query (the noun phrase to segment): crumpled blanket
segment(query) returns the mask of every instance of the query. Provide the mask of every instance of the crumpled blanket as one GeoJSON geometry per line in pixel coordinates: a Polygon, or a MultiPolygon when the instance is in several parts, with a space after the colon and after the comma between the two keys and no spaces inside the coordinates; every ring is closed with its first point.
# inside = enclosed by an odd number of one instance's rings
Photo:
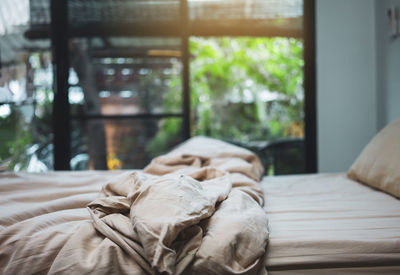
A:
{"type": "Polygon", "coordinates": [[[52,273],[82,274],[86,273],[105,274],[256,274],[265,272],[263,259],[268,239],[268,222],[263,207],[263,194],[258,184],[263,174],[263,169],[257,157],[249,151],[217,140],[203,137],[197,137],[191,139],[166,155],[155,158],[143,171],[126,172],[114,178],[104,185],[98,197],[87,206],[92,220],[84,222],[59,243],[54,244],[56,238],[50,239],[49,244],[43,244],[42,248],[45,252],[47,247],[58,250],[47,254],[52,257],[44,262],[50,267],[45,271],[52,273]]]}
{"type": "Polygon", "coordinates": [[[134,255],[144,270],[170,274],[192,273],[199,274],[241,274],[256,273],[260,268],[260,260],[265,251],[268,236],[266,215],[262,209],[263,201],[262,192],[257,183],[262,178],[263,170],[257,157],[247,150],[219,141],[197,136],[166,155],[156,158],[141,172],[130,173],[106,185],[103,189],[100,197],[89,205],[96,229],[115,242],[128,253],[134,255]],[[125,222],[123,227],[114,225],[117,219],[125,222]],[[120,228],[133,230],[126,233],[120,228]],[[112,219],[116,214],[121,217],[112,219]],[[130,241],[136,244],[130,247],[130,241]],[[129,237],[129,242],[123,238],[129,237]]]}

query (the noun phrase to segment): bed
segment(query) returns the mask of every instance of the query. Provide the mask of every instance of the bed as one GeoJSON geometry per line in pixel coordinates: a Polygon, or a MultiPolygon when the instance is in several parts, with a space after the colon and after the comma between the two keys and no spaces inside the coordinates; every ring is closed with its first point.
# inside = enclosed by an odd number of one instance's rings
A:
{"type": "MultiPolygon", "coordinates": [[[[391,196],[348,179],[344,174],[320,174],[314,175],[263,177],[261,184],[266,200],[264,207],[269,221],[269,242],[265,258],[265,266],[269,274],[324,274],[328,273],[335,274],[366,274],[395,274],[400,272],[400,200],[391,196]]],[[[67,240],[83,222],[92,220],[85,206],[95,199],[105,183],[124,171],[83,171],[81,172],[60,172],[33,174],[29,173],[4,173],[0,175],[0,219],[1,229],[21,221],[25,227],[23,238],[42,238],[48,241],[48,233],[62,232],[67,240]],[[72,208],[67,202],[74,202],[72,208]]],[[[27,257],[34,257],[37,265],[46,268],[46,258],[42,255],[30,255],[29,247],[24,246],[28,241],[21,240],[12,248],[18,250],[22,261],[27,257]]],[[[18,273],[18,268],[8,273],[18,273]]]]}
{"type": "MultiPolygon", "coordinates": [[[[357,160],[348,174],[324,174],[263,177],[258,159],[249,151],[210,140],[203,140],[201,144],[189,142],[190,146],[182,146],[177,152],[188,150],[189,154],[174,154],[158,158],[144,170],[152,176],[147,176],[140,171],[99,171],[32,173],[0,173],[0,274],[79,273],[116,274],[302,274],[400,274],[400,200],[394,196],[398,189],[391,184],[400,182],[396,176],[384,180],[383,188],[389,187],[389,193],[382,192],[373,172],[368,174],[374,179],[372,188],[355,180],[365,159],[357,160]],[[174,187],[178,192],[161,189],[151,194],[154,179],[165,179],[173,184],[179,179],[185,181],[184,187],[203,191],[207,207],[183,213],[189,218],[174,223],[166,222],[161,209],[174,214],[196,205],[198,199],[186,198],[179,185],[174,187]],[[160,215],[168,226],[157,228],[160,215]],[[202,147],[203,142],[213,145],[205,151],[202,147]],[[155,208],[140,213],[140,207],[155,208]],[[131,206],[139,200],[138,209],[131,206]],[[143,197],[145,204],[139,205],[143,197]],[[189,221],[189,225],[181,226],[189,221]]],[[[378,169],[379,174],[388,167],[396,173],[399,163],[389,158],[389,163],[378,169]]],[[[388,148],[395,158],[400,147],[388,148]]],[[[377,156],[371,161],[375,165],[380,162],[377,156]]],[[[400,130],[400,119],[395,126],[400,130]]],[[[375,171],[374,165],[366,170],[375,171]]]]}
{"type": "Polygon", "coordinates": [[[265,209],[269,220],[270,237],[266,257],[266,266],[270,274],[396,274],[400,274],[400,200],[392,196],[349,179],[345,174],[319,174],[315,175],[266,177],[261,183],[266,199],[265,209]]]}
{"type": "Polygon", "coordinates": [[[263,259],[268,239],[268,220],[262,207],[264,199],[258,182],[262,176],[262,166],[258,158],[250,151],[217,140],[196,136],[165,155],[155,158],[144,170],[111,172],[60,172],[36,174],[20,173],[5,173],[0,175],[0,274],[228,274],[248,274],[263,273],[263,259]]]}

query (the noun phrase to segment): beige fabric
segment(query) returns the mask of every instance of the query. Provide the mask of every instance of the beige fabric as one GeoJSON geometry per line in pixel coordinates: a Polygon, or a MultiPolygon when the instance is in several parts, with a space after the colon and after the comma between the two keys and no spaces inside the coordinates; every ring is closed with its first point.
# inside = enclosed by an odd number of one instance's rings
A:
{"type": "Polygon", "coordinates": [[[266,199],[265,208],[269,222],[270,238],[266,256],[266,264],[269,275],[280,274],[400,274],[400,200],[389,195],[349,179],[343,174],[321,174],[316,175],[265,177],[261,183],[266,199]]]}
{"type": "Polygon", "coordinates": [[[87,273],[102,274],[118,273],[127,274],[153,274],[163,272],[167,274],[254,274],[264,271],[262,262],[268,238],[266,214],[262,208],[263,198],[262,192],[257,183],[262,174],[262,168],[257,158],[249,151],[208,138],[194,138],[166,156],[155,159],[143,172],[137,171],[120,173],[105,172],[26,174],[5,174],[0,176],[0,274],[60,273],[77,274],[87,273]],[[83,208],[89,202],[89,216],[83,208]],[[99,196],[95,198],[99,186],[103,186],[99,196]]]}
{"type": "MultiPolygon", "coordinates": [[[[261,183],[266,199],[265,208],[269,220],[270,238],[265,261],[270,274],[400,274],[400,201],[390,196],[348,179],[343,174],[325,175],[265,177],[261,183]]],[[[125,252],[111,239],[96,231],[89,213],[84,206],[95,200],[104,183],[113,183],[116,179],[133,173],[117,171],[86,171],[84,172],[62,172],[37,174],[19,173],[0,174],[0,274],[24,274],[55,272],[74,274],[88,273],[97,274],[144,274],[143,268],[125,252]]],[[[118,225],[118,230],[126,241],[139,252],[143,253],[139,246],[125,237],[132,233],[130,219],[118,214],[121,220],[102,219],[105,223],[118,225]]],[[[144,260],[140,263],[145,267],[149,264],[144,260]]]]}
{"type": "Polygon", "coordinates": [[[365,148],[349,170],[348,175],[350,178],[361,182],[400,198],[400,119],[398,119],[391,123],[378,133],[365,148]]]}

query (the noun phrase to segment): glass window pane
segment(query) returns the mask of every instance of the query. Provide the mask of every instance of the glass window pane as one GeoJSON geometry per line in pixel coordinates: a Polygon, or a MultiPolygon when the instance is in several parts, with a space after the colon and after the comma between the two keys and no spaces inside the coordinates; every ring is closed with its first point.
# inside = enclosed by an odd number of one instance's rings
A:
{"type": "Polygon", "coordinates": [[[210,136],[239,144],[258,152],[262,157],[267,169],[273,168],[276,174],[285,171],[302,171],[304,164],[304,150],[303,146],[304,130],[303,49],[303,40],[291,38],[261,38],[245,37],[233,38],[229,37],[213,38],[205,38],[195,37],[190,39],[190,50],[193,57],[190,68],[191,82],[192,109],[195,113],[193,123],[193,134],[210,136]],[[296,165],[292,165],[295,159],[296,165]]]}
{"type": "Polygon", "coordinates": [[[181,142],[182,140],[181,126],[182,122],[180,118],[168,118],[164,119],[144,119],[146,120],[132,119],[73,120],[72,145],[72,152],[71,167],[73,170],[96,169],[125,169],[142,168],[146,166],[152,158],[166,152],[181,142]]]}
{"type": "Polygon", "coordinates": [[[190,20],[218,20],[219,22],[227,20],[255,20],[285,18],[294,18],[301,17],[303,13],[303,0],[251,0],[253,1],[242,0],[188,0],[190,16],[190,20]]]}
{"type": "Polygon", "coordinates": [[[179,18],[179,0],[164,0],[160,1],[144,0],[127,0],[121,1],[105,0],[99,1],[77,0],[68,0],[69,14],[69,18],[71,26],[77,26],[92,23],[112,24],[117,22],[122,24],[131,23],[137,23],[141,24],[156,21],[160,23],[164,23],[173,21],[179,18]]]}
{"type": "MultiPolygon", "coordinates": [[[[32,8],[36,7],[43,12],[47,7],[38,7],[37,1],[21,0],[17,1],[11,0],[0,0],[0,7],[0,170],[8,169],[18,171],[22,170],[32,172],[46,171],[53,168],[52,141],[52,130],[51,115],[53,95],[52,86],[52,64],[49,39],[42,39],[30,40],[26,38],[25,32],[29,27],[40,23],[32,18],[32,8]]],[[[46,5],[47,0],[41,1],[46,5]]]]}
{"type": "Polygon", "coordinates": [[[1,69],[0,88],[0,170],[7,170],[37,172],[51,170],[53,169],[52,121],[51,116],[52,112],[53,92],[51,87],[52,83],[52,75],[51,56],[48,51],[28,53],[24,62],[19,61],[5,66],[1,69]]]}
{"type": "Polygon", "coordinates": [[[70,62],[71,66],[69,81],[70,85],[69,93],[72,115],[119,115],[173,113],[180,113],[182,108],[178,105],[168,107],[162,103],[172,97],[181,102],[181,87],[177,80],[181,76],[180,48],[179,39],[139,38],[128,38],[115,37],[104,39],[95,38],[91,39],[76,39],[71,42],[70,62]]]}

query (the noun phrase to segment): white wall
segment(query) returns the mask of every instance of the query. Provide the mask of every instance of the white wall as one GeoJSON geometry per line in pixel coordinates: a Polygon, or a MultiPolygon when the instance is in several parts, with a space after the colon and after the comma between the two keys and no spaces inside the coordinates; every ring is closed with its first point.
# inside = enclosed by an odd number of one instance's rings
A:
{"type": "Polygon", "coordinates": [[[374,135],[377,130],[377,115],[376,90],[377,84],[376,63],[375,14],[375,0],[316,0],[317,70],[317,120],[318,158],[319,172],[332,172],[347,171],[362,149],[374,135]]]}
{"type": "Polygon", "coordinates": [[[400,117],[400,37],[393,39],[389,37],[389,20],[387,14],[388,9],[392,6],[397,7],[400,13],[400,0],[376,0],[375,7],[377,46],[377,101],[378,129],[382,128],[388,123],[393,120],[400,117]]]}

